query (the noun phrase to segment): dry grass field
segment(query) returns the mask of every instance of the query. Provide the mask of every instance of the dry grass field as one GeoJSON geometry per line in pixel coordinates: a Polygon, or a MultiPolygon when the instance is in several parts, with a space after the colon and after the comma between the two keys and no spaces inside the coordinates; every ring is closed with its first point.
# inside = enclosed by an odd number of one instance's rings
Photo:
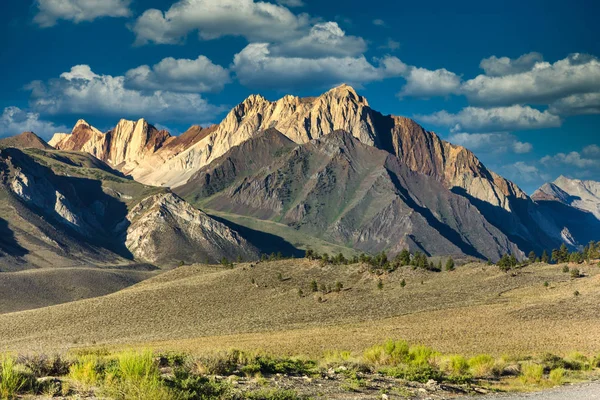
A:
{"type": "Polygon", "coordinates": [[[90,298],[102,296],[121,290],[156,275],[156,272],[123,268],[121,269],[72,267],[70,268],[50,268],[34,269],[16,272],[6,272],[0,273],[0,314],[39,308],[90,298]]]}
{"type": "Polygon", "coordinates": [[[321,265],[319,261],[293,260],[236,265],[234,269],[211,266],[185,266],[162,274],[110,295],[39,309],[0,315],[0,351],[25,352],[47,352],[101,346],[113,349],[135,347],[203,353],[224,349],[260,349],[280,354],[320,356],[327,350],[348,350],[358,352],[388,338],[401,338],[413,343],[422,343],[446,353],[531,355],[549,352],[564,355],[576,350],[591,355],[600,354],[600,307],[600,269],[597,265],[577,266],[585,277],[573,278],[562,270],[563,266],[536,264],[508,273],[501,272],[498,267],[471,263],[454,271],[435,273],[406,267],[380,276],[371,272],[366,265],[321,265]],[[326,294],[310,291],[313,279],[318,285],[335,288],[337,281],[343,285],[343,289],[326,294]],[[384,287],[377,287],[380,279],[384,287]]]}

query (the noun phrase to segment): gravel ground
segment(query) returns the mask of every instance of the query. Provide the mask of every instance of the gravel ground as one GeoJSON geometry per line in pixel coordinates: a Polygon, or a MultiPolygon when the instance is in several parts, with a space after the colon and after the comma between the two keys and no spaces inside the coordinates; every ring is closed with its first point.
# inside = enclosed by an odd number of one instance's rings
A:
{"type": "MultiPolygon", "coordinates": [[[[541,392],[524,394],[515,394],[479,397],[476,398],[486,400],[490,399],[503,400],[562,400],[566,399],[573,400],[600,400],[600,381],[596,382],[567,386],[562,387],[541,392]]],[[[461,399],[474,399],[474,397],[464,397],[461,399]]]]}

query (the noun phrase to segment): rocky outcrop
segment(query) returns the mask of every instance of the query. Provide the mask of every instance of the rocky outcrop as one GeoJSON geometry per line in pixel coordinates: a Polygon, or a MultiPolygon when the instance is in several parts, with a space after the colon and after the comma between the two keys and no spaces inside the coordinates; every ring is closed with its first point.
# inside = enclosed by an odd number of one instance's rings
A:
{"type": "Polygon", "coordinates": [[[174,139],[165,131],[159,131],[145,120],[140,118],[137,122],[121,119],[115,128],[104,134],[83,120],[78,121],[71,134],[56,134],[49,143],[57,149],[68,151],[81,151],[89,153],[126,173],[136,168],[140,162],[160,149],[174,139]]]}
{"type": "Polygon", "coordinates": [[[161,265],[173,264],[182,261],[187,263],[202,262],[218,263],[223,257],[233,260],[239,259],[248,260],[257,259],[259,255],[257,250],[238,234],[221,223],[216,221],[204,213],[196,209],[179,197],[171,193],[165,193],[149,197],[145,199],[135,206],[127,216],[130,225],[127,229],[125,242],[128,249],[139,259],[161,265]]]}

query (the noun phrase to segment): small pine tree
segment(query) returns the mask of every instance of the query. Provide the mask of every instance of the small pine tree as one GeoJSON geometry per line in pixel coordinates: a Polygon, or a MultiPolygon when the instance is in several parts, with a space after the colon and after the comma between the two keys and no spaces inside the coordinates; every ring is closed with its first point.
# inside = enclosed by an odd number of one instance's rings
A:
{"type": "Polygon", "coordinates": [[[565,243],[563,243],[560,248],[559,252],[560,260],[561,263],[568,262],[569,258],[569,253],[568,248],[565,243]]]}
{"type": "Polygon", "coordinates": [[[453,259],[451,258],[449,258],[446,263],[445,269],[447,270],[445,271],[453,271],[455,268],[455,264],[453,259]]]}
{"type": "Polygon", "coordinates": [[[528,256],[529,261],[530,263],[534,263],[537,257],[536,253],[533,251],[531,251],[528,256]]]}
{"type": "Polygon", "coordinates": [[[405,279],[402,279],[401,284],[400,282],[401,287],[405,287],[406,286],[406,282],[405,279]]]}
{"type": "Polygon", "coordinates": [[[380,290],[382,290],[384,286],[382,279],[379,279],[378,281],[377,288],[380,290]]]}
{"type": "Polygon", "coordinates": [[[335,285],[335,291],[339,293],[343,288],[343,284],[341,282],[337,281],[335,285]]]}
{"type": "Polygon", "coordinates": [[[548,254],[548,253],[545,249],[542,254],[541,261],[543,263],[548,264],[550,261],[548,254]]]}
{"type": "Polygon", "coordinates": [[[400,265],[398,266],[406,266],[410,264],[411,258],[410,252],[406,249],[404,249],[395,257],[395,261],[400,265]]]}
{"type": "Polygon", "coordinates": [[[316,280],[312,280],[310,285],[312,293],[313,292],[317,292],[318,290],[318,284],[316,280]]]}
{"type": "Polygon", "coordinates": [[[325,284],[321,284],[320,286],[320,290],[323,294],[327,294],[327,288],[325,284]]]}

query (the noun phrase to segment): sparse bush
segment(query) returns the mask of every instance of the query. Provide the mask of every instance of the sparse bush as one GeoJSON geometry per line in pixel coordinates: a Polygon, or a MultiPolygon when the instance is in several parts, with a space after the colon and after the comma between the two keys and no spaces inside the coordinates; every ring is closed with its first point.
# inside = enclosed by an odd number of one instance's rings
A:
{"type": "Polygon", "coordinates": [[[20,392],[32,383],[23,372],[18,370],[16,361],[11,356],[5,356],[0,362],[0,399],[15,399],[20,392]]]}
{"type": "Polygon", "coordinates": [[[317,292],[318,290],[318,284],[316,280],[312,280],[310,285],[312,293],[313,292],[317,292]]]}
{"type": "Polygon", "coordinates": [[[581,277],[580,269],[574,268],[570,271],[571,278],[577,278],[581,277]]]}
{"type": "Polygon", "coordinates": [[[556,385],[562,385],[564,382],[564,378],[566,374],[566,370],[563,368],[557,368],[552,370],[551,370],[549,374],[549,380],[556,385]]]}
{"type": "Polygon", "coordinates": [[[544,369],[542,365],[538,364],[529,361],[521,364],[521,374],[519,378],[523,384],[537,384],[541,383],[543,377],[544,369]]]}
{"type": "Polygon", "coordinates": [[[446,271],[453,271],[455,268],[455,264],[453,259],[451,258],[449,258],[446,263],[445,267],[446,271]]]}
{"type": "Polygon", "coordinates": [[[335,291],[339,293],[343,288],[343,284],[341,282],[337,281],[336,280],[335,287],[335,291]]]}
{"type": "Polygon", "coordinates": [[[138,353],[134,352],[126,352],[119,355],[116,363],[108,372],[104,384],[104,390],[113,398],[127,400],[131,399],[164,400],[173,399],[174,395],[163,383],[161,380],[158,364],[150,350],[138,353]]]}
{"type": "Polygon", "coordinates": [[[66,360],[59,355],[55,355],[51,357],[41,354],[43,355],[32,355],[22,356],[18,358],[17,363],[23,365],[37,378],[51,376],[63,376],[68,374],[71,362],[66,360]]]}
{"type": "Polygon", "coordinates": [[[382,290],[384,286],[382,279],[379,279],[377,284],[377,288],[380,290],[382,290]]]}
{"type": "Polygon", "coordinates": [[[544,287],[549,287],[549,282],[548,281],[544,281],[544,287]]]}
{"type": "Polygon", "coordinates": [[[563,265],[562,272],[564,273],[568,273],[570,270],[568,266],[566,264],[564,267],[563,265]]]}
{"type": "Polygon", "coordinates": [[[446,364],[446,370],[449,374],[451,380],[458,381],[463,381],[469,372],[469,364],[467,360],[462,356],[458,355],[454,355],[449,357],[448,361],[446,364]]]}
{"type": "Polygon", "coordinates": [[[406,280],[404,279],[402,279],[401,284],[400,282],[401,287],[405,287],[406,285],[406,280]]]}
{"type": "Polygon", "coordinates": [[[482,354],[474,357],[470,358],[468,362],[469,368],[470,373],[475,377],[480,378],[484,378],[494,376],[498,376],[501,372],[496,366],[496,362],[494,358],[489,355],[482,354]]]}
{"type": "Polygon", "coordinates": [[[88,354],[79,357],[76,363],[70,366],[69,374],[70,378],[76,382],[80,386],[82,390],[89,390],[92,386],[96,386],[101,381],[104,364],[98,356],[92,354],[88,354]]]}

